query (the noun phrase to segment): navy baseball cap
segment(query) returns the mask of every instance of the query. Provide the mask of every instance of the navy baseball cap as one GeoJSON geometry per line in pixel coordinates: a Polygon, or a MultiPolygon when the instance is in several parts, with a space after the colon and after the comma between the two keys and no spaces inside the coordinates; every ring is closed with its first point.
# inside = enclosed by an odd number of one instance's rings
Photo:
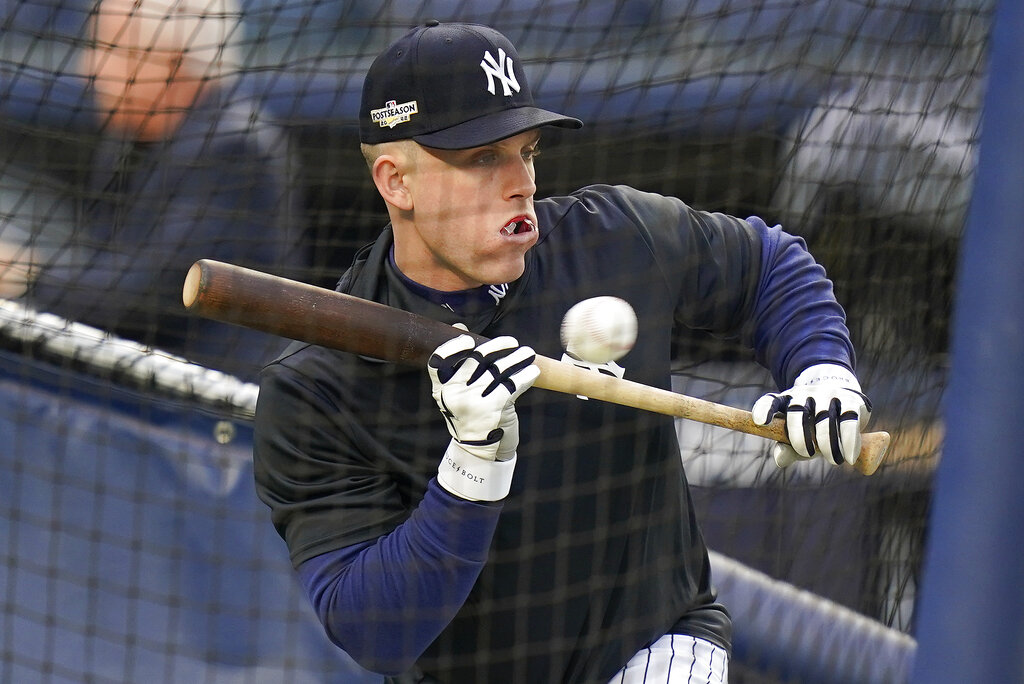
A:
{"type": "Polygon", "coordinates": [[[507,38],[494,29],[481,25],[438,22],[433,20],[406,33],[373,61],[363,85],[360,118],[360,139],[362,143],[373,144],[410,138],[425,146],[443,149],[463,149],[481,146],[542,126],[581,128],[580,120],[536,107],[517,51],[507,38]]]}

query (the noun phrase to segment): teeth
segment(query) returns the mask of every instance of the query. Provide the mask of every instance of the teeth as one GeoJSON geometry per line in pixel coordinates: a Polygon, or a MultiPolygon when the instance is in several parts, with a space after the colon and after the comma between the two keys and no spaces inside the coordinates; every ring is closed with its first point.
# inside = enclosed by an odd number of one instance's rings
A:
{"type": "Polygon", "coordinates": [[[515,234],[518,227],[522,224],[522,232],[529,232],[535,229],[535,227],[532,221],[528,219],[522,219],[517,221],[512,221],[501,228],[500,232],[504,235],[509,236],[515,234]]]}

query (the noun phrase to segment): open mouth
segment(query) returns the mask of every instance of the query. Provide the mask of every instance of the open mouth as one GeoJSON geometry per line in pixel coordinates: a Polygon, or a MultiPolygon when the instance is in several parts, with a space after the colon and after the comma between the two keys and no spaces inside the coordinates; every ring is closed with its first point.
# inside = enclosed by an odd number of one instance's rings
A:
{"type": "Polygon", "coordinates": [[[501,228],[500,232],[504,235],[509,236],[519,234],[528,233],[536,230],[536,227],[530,219],[524,217],[520,217],[513,220],[501,228]]]}

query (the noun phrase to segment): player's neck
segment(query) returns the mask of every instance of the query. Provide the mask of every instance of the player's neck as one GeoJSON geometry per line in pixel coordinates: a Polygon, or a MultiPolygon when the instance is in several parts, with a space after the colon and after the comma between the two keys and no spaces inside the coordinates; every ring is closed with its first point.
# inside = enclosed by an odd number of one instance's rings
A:
{"type": "Polygon", "coordinates": [[[497,285],[482,285],[477,287],[452,291],[444,291],[431,288],[415,281],[404,274],[396,262],[393,244],[389,254],[389,265],[410,292],[428,301],[461,315],[470,316],[494,308],[500,302],[508,288],[507,284],[497,285]]]}

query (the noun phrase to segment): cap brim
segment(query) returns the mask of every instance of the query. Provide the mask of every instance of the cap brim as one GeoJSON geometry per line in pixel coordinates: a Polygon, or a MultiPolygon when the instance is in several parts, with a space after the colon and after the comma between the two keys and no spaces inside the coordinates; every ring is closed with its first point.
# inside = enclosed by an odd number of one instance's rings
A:
{"type": "Polygon", "coordinates": [[[535,107],[528,106],[492,113],[436,132],[413,136],[414,141],[428,147],[456,150],[482,146],[543,126],[553,126],[565,128],[580,129],[584,123],[578,119],[535,107]]]}

